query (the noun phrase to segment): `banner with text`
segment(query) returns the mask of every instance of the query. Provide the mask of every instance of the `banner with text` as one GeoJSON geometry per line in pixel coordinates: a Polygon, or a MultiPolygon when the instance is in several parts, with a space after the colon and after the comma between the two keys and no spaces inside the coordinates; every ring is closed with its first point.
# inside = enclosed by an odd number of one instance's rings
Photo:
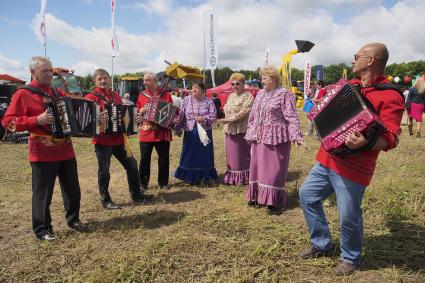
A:
{"type": "Polygon", "coordinates": [[[304,97],[307,97],[309,94],[310,88],[311,70],[311,65],[309,61],[307,61],[305,62],[304,79],[304,97]]]}
{"type": "MultiPolygon", "coordinates": [[[[215,11],[211,9],[211,11],[204,12],[204,45],[205,65],[205,69],[210,69],[212,73],[217,66],[218,62],[218,44],[217,17],[215,11]]],[[[215,87],[214,75],[212,74],[213,86],[215,87]]]]}

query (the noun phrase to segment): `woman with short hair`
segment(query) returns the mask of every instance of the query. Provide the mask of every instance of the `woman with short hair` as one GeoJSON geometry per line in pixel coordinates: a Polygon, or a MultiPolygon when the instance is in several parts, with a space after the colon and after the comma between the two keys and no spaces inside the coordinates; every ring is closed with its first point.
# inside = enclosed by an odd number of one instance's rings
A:
{"type": "Polygon", "coordinates": [[[253,98],[252,94],[246,91],[244,87],[245,81],[245,76],[240,73],[233,73],[230,78],[232,88],[234,92],[230,94],[224,107],[225,118],[220,120],[219,121],[224,123],[223,130],[226,136],[225,141],[226,150],[227,168],[224,178],[224,183],[231,185],[244,185],[248,183],[249,179],[250,150],[250,146],[244,138],[247,130],[248,119],[253,103],[253,98]]]}
{"type": "Polygon", "coordinates": [[[248,120],[248,126],[245,138],[251,145],[251,158],[249,176],[249,183],[246,195],[249,205],[266,205],[270,210],[274,210],[284,208],[286,204],[285,184],[288,168],[291,144],[303,145],[304,143],[296,110],[294,94],[288,90],[280,86],[280,75],[276,68],[269,66],[265,66],[260,71],[263,88],[257,95],[248,120]]]}

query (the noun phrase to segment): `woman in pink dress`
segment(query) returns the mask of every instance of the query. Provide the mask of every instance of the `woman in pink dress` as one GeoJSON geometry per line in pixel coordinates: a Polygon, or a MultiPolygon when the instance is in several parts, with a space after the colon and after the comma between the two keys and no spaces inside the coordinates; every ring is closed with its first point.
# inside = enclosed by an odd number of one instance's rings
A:
{"type": "Polygon", "coordinates": [[[253,98],[252,94],[246,91],[244,87],[245,81],[245,76],[240,73],[233,73],[230,78],[232,89],[233,87],[234,92],[230,94],[224,107],[225,118],[218,120],[223,123],[223,130],[226,136],[225,142],[226,148],[227,170],[224,177],[224,183],[231,185],[246,185],[249,180],[250,150],[250,146],[246,140],[244,139],[247,129],[248,118],[253,104],[253,98]]]}
{"type": "Polygon", "coordinates": [[[406,103],[406,107],[409,118],[409,126],[408,124],[409,135],[413,135],[413,119],[416,121],[417,127],[416,137],[421,138],[421,131],[423,116],[425,105],[425,80],[423,76],[416,81],[415,86],[409,89],[409,92],[406,103]]]}
{"type": "Polygon", "coordinates": [[[303,145],[304,143],[296,110],[295,101],[295,95],[288,90],[280,86],[280,75],[276,68],[269,66],[265,66],[260,71],[263,87],[258,93],[255,99],[248,121],[248,128],[245,138],[251,145],[251,158],[249,176],[249,183],[246,195],[249,205],[266,205],[270,210],[283,209],[286,205],[285,180],[287,175],[291,144],[303,145]]]}

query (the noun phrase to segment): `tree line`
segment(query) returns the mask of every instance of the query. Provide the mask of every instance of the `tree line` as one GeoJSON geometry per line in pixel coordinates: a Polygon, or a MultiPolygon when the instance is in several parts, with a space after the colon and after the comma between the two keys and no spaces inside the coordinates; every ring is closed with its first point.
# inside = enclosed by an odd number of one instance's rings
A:
{"type": "MultiPolygon", "coordinates": [[[[406,76],[413,78],[417,75],[421,75],[425,73],[425,61],[421,60],[422,61],[414,61],[406,63],[394,63],[387,66],[384,74],[402,78],[399,84],[404,84],[402,79],[406,76]]],[[[349,79],[353,78],[352,67],[344,63],[334,64],[324,66],[324,81],[326,85],[334,83],[342,77],[344,68],[347,70],[347,78],[349,79]]],[[[233,70],[228,67],[224,67],[215,69],[214,74],[215,78],[215,82],[217,86],[227,82],[232,73],[237,72],[244,74],[247,80],[254,79],[260,79],[259,72],[259,67],[255,70],[233,70]]],[[[94,88],[94,84],[91,75],[77,77],[84,91],[89,91],[94,88]]],[[[303,81],[304,77],[304,70],[292,68],[292,81],[303,81]]],[[[143,77],[143,72],[137,72],[135,73],[127,73],[120,75],[114,75],[114,83],[118,82],[119,78],[125,76],[132,76],[143,77]]],[[[210,70],[206,70],[202,70],[203,74],[205,71],[206,79],[205,81],[207,89],[213,87],[210,70]]],[[[312,74],[311,81],[317,80],[316,76],[317,70],[317,66],[313,66],[311,73],[312,74]]],[[[180,81],[177,82],[177,87],[183,87],[183,83],[180,81]]],[[[188,82],[187,87],[190,87],[190,82],[188,82]]]]}

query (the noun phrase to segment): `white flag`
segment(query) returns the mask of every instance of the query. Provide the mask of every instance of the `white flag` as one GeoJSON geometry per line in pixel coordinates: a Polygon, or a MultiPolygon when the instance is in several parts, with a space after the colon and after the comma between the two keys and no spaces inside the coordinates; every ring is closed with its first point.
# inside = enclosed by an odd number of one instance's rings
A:
{"type": "MultiPolygon", "coordinates": [[[[210,69],[212,74],[217,66],[218,62],[218,44],[217,17],[214,10],[210,11],[204,12],[204,45],[205,65],[205,69],[210,69]]],[[[215,88],[215,83],[213,75],[212,76],[213,81],[213,85],[215,88]]]]}
{"type": "Polygon", "coordinates": [[[306,61],[305,64],[304,81],[304,97],[308,96],[309,95],[310,87],[311,69],[311,65],[309,61],[306,61]]]}
{"type": "Polygon", "coordinates": [[[270,53],[270,48],[266,48],[266,50],[264,56],[264,64],[266,67],[269,63],[270,53]]]}
{"type": "Polygon", "coordinates": [[[115,25],[115,0],[111,0],[111,20],[112,38],[111,42],[112,48],[112,57],[118,56],[119,54],[119,46],[118,39],[116,34],[115,25]]]}
{"type": "Polygon", "coordinates": [[[45,45],[46,43],[46,32],[45,15],[47,0],[41,0],[41,6],[38,20],[37,21],[37,28],[36,26],[38,36],[40,41],[45,45]]]}

